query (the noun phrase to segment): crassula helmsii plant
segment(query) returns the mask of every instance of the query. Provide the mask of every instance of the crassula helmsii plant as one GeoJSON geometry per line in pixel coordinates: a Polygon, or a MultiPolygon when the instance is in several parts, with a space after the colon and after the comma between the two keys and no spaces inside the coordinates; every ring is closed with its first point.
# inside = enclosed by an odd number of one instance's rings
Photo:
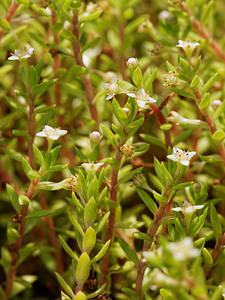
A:
{"type": "Polygon", "coordinates": [[[101,0],[92,2],[71,0],[2,0],[0,4],[0,68],[1,86],[0,129],[1,237],[0,300],[34,299],[38,300],[57,299],[67,300],[106,299],[217,300],[225,298],[225,232],[225,122],[224,79],[225,75],[224,18],[225,9],[223,0],[152,1],[142,0],[101,0]]]}

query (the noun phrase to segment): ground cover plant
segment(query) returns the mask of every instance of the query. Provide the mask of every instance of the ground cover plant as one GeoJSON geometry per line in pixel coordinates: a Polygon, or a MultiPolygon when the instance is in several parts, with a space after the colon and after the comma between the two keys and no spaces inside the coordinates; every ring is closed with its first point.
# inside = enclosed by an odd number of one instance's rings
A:
{"type": "Polygon", "coordinates": [[[224,99],[225,57],[224,21],[225,5],[223,0],[152,1],[148,0],[101,0],[92,2],[75,0],[1,0],[0,5],[0,183],[0,236],[1,246],[0,269],[0,300],[31,300],[141,299],[176,300],[217,300],[225,298],[225,144],[225,103],[224,99]]]}

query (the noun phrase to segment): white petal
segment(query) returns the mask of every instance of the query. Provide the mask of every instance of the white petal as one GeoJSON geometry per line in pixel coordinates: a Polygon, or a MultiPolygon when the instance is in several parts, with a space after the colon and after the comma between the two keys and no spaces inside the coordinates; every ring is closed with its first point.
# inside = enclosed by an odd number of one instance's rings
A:
{"type": "Polygon", "coordinates": [[[182,208],[180,207],[174,207],[176,208],[172,208],[172,210],[178,212],[182,211],[182,208]]]}
{"type": "Polygon", "coordinates": [[[171,154],[173,155],[167,155],[167,158],[173,160],[174,161],[178,161],[178,160],[175,155],[171,154]]]}
{"type": "Polygon", "coordinates": [[[149,102],[154,103],[156,103],[156,100],[149,96],[148,97],[149,102]]]}
{"type": "Polygon", "coordinates": [[[202,209],[204,206],[205,205],[197,205],[193,206],[196,210],[202,209]]]}
{"type": "Polygon", "coordinates": [[[137,102],[138,106],[142,108],[145,107],[148,102],[144,101],[137,100],[137,102]]]}
{"type": "Polygon", "coordinates": [[[196,152],[187,152],[188,156],[189,160],[190,159],[196,155],[196,152]]]}
{"type": "Polygon", "coordinates": [[[19,57],[15,55],[13,55],[9,57],[8,60],[19,60],[19,57]]]}
{"type": "Polygon", "coordinates": [[[176,152],[180,153],[183,153],[184,151],[176,147],[173,147],[173,153],[178,153],[176,152]]]}
{"type": "Polygon", "coordinates": [[[27,53],[30,55],[32,55],[34,51],[34,48],[29,48],[31,49],[28,49],[27,53]]]}
{"type": "Polygon", "coordinates": [[[57,129],[58,134],[61,136],[66,135],[67,134],[67,130],[61,130],[57,129]]]}
{"type": "Polygon", "coordinates": [[[113,98],[114,97],[114,93],[113,95],[107,95],[106,100],[109,100],[113,98]]]}
{"type": "Polygon", "coordinates": [[[134,98],[136,97],[136,94],[131,92],[129,92],[128,91],[127,96],[134,98]]]}
{"type": "Polygon", "coordinates": [[[180,163],[185,166],[188,166],[189,164],[189,160],[181,160],[180,163]]]}
{"type": "Polygon", "coordinates": [[[30,58],[32,56],[28,54],[26,54],[22,56],[23,59],[30,58]]]}
{"type": "Polygon", "coordinates": [[[46,133],[42,131],[38,133],[35,135],[41,137],[46,137],[46,133]]]}
{"type": "Polygon", "coordinates": [[[50,130],[54,130],[54,128],[50,127],[52,126],[46,125],[45,124],[44,129],[48,131],[50,130]]]}
{"type": "Polygon", "coordinates": [[[47,137],[52,140],[56,140],[60,137],[57,135],[51,135],[47,137]]]}

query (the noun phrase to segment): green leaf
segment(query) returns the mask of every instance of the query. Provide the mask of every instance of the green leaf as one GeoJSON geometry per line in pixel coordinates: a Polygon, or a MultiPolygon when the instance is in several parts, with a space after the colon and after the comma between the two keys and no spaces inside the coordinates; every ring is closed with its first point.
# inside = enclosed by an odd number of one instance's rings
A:
{"type": "Polygon", "coordinates": [[[186,91],[182,90],[183,89],[171,88],[172,91],[181,96],[192,99],[195,99],[195,95],[186,91]]]}
{"type": "Polygon", "coordinates": [[[201,90],[201,93],[204,94],[211,88],[216,81],[218,81],[220,77],[218,73],[215,73],[215,74],[211,76],[207,82],[205,84],[201,90]]]}
{"type": "Polygon", "coordinates": [[[220,129],[216,130],[216,132],[212,135],[212,139],[216,141],[222,141],[225,137],[225,132],[221,129],[220,129]]]}
{"type": "Polygon", "coordinates": [[[139,296],[138,295],[135,291],[129,288],[125,288],[125,287],[121,289],[123,293],[124,293],[129,296],[135,299],[138,299],[139,296]]]}
{"type": "Polygon", "coordinates": [[[203,110],[207,108],[208,108],[208,107],[210,103],[210,94],[208,93],[206,93],[202,98],[200,103],[199,106],[200,109],[203,110]]]}
{"type": "Polygon", "coordinates": [[[69,210],[68,213],[68,217],[70,221],[74,227],[81,235],[82,237],[84,234],[84,232],[80,224],[77,220],[73,212],[69,210]]]}
{"type": "Polygon", "coordinates": [[[55,272],[57,279],[60,284],[65,291],[70,297],[74,298],[75,296],[75,294],[74,294],[72,289],[71,288],[61,276],[61,275],[56,272],[55,272]]]}
{"type": "Polygon", "coordinates": [[[134,238],[147,241],[151,241],[150,237],[146,234],[141,232],[134,232],[133,234],[134,238]]]}
{"type": "Polygon", "coordinates": [[[97,215],[97,207],[96,202],[94,198],[95,197],[91,197],[91,198],[88,202],[84,210],[84,220],[86,227],[91,226],[92,226],[96,219],[97,215]]]}
{"type": "Polygon", "coordinates": [[[41,152],[37,146],[33,144],[33,149],[35,160],[38,162],[41,167],[45,166],[44,165],[44,158],[41,152]]]}
{"type": "Polygon", "coordinates": [[[144,140],[149,143],[160,147],[164,149],[165,149],[165,145],[164,144],[160,139],[148,134],[140,134],[140,137],[144,140]]]}
{"type": "Polygon", "coordinates": [[[89,255],[86,253],[82,253],[77,263],[75,279],[78,286],[83,286],[84,282],[85,283],[89,276],[91,267],[91,263],[89,255]]]}
{"type": "Polygon", "coordinates": [[[115,98],[113,98],[112,105],[113,111],[117,119],[121,125],[125,126],[127,122],[127,116],[126,114],[121,107],[115,98]]]}
{"type": "Polygon", "coordinates": [[[91,252],[95,245],[96,241],[96,234],[95,230],[91,227],[88,227],[88,228],[85,233],[83,238],[82,245],[83,252],[87,252],[89,254],[91,252]]]}
{"type": "Polygon", "coordinates": [[[212,202],[210,202],[210,219],[213,231],[214,231],[214,234],[217,241],[219,240],[222,235],[222,229],[219,217],[218,216],[217,212],[212,202]]]}
{"type": "Polygon", "coordinates": [[[106,253],[108,249],[110,244],[110,240],[108,240],[103,246],[99,252],[98,251],[97,255],[92,258],[91,263],[91,264],[95,263],[101,259],[106,253]]]}
{"type": "Polygon", "coordinates": [[[121,247],[124,251],[130,260],[134,262],[136,266],[138,265],[139,261],[139,260],[135,251],[131,249],[131,248],[128,243],[121,238],[117,236],[117,239],[121,247]]]}
{"type": "Polygon", "coordinates": [[[35,87],[35,86],[38,82],[39,78],[35,68],[33,67],[35,66],[31,66],[30,68],[29,66],[28,72],[28,76],[29,82],[32,88],[35,87]]]}
{"type": "Polygon", "coordinates": [[[40,178],[40,176],[39,172],[33,170],[28,161],[24,158],[22,160],[22,167],[25,174],[26,174],[30,181],[32,181],[37,178],[40,178]]]}
{"type": "Polygon", "coordinates": [[[27,215],[26,218],[26,219],[37,218],[41,218],[47,216],[51,214],[51,211],[49,210],[40,210],[38,211],[32,212],[27,215]]]}
{"type": "Polygon", "coordinates": [[[134,70],[133,74],[132,79],[135,85],[139,88],[141,88],[143,84],[142,73],[142,72],[139,66],[134,70]]]}
{"type": "Polygon", "coordinates": [[[9,197],[11,203],[16,211],[20,211],[21,209],[21,205],[20,205],[18,196],[16,192],[12,186],[8,184],[6,184],[6,187],[7,193],[9,197]]]}
{"type": "Polygon", "coordinates": [[[75,261],[78,261],[79,258],[75,251],[72,250],[66,242],[61,235],[58,236],[59,240],[59,241],[61,245],[67,254],[73,259],[75,259],[75,261]]]}
{"type": "Polygon", "coordinates": [[[102,14],[102,10],[99,10],[99,11],[92,13],[87,16],[83,17],[81,16],[80,20],[78,21],[82,22],[85,22],[92,21],[96,19],[102,14]]]}
{"type": "Polygon", "coordinates": [[[103,133],[103,134],[109,142],[111,144],[116,148],[117,148],[118,144],[117,140],[115,136],[109,128],[103,124],[101,124],[101,129],[103,133]]]}
{"type": "Polygon", "coordinates": [[[141,199],[153,215],[156,215],[157,211],[158,213],[158,208],[154,200],[143,190],[139,188],[137,188],[137,192],[141,199]]]}

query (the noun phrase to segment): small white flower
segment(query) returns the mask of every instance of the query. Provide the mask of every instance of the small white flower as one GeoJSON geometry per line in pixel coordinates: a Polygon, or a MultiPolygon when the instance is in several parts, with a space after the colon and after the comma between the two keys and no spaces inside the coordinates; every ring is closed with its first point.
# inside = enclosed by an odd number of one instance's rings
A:
{"type": "Polygon", "coordinates": [[[141,89],[136,92],[128,92],[127,95],[136,99],[137,105],[138,105],[140,109],[145,109],[148,104],[154,103],[157,101],[148,95],[150,94],[148,94],[143,88],[141,89]]]}
{"type": "Polygon", "coordinates": [[[171,18],[172,17],[169,11],[164,10],[160,12],[159,15],[159,19],[163,20],[167,20],[171,18]]]}
{"type": "Polygon", "coordinates": [[[114,74],[112,81],[111,79],[110,83],[106,83],[102,86],[107,90],[107,95],[106,100],[108,100],[112,99],[115,95],[119,93],[120,89],[119,90],[118,79],[114,74]]]}
{"type": "Polygon", "coordinates": [[[190,57],[195,49],[197,47],[201,45],[197,42],[185,41],[179,40],[177,45],[175,46],[178,47],[183,48],[184,51],[188,57],[190,57]]]}
{"type": "Polygon", "coordinates": [[[173,154],[169,155],[167,155],[167,158],[180,163],[181,164],[185,166],[188,166],[192,157],[195,156],[196,152],[187,152],[178,148],[174,147],[173,150],[173,154]]]}
{"type": "Polygon", "coordinates": [[[92,170],[95,172],[97,172],[101,166],[102,167],[104,164],[105,163],[84,163],[80,165],[87,171],[85,172],[88,172],[92,170]]]}
{"type": "Polygon", "coordinates": [[[191,258],[197,257],[200,255],[200,251],[198,249],[194,248],[192,239],[190,237],[186,237],[186,238],[179,242],[172,242],[168,243],[168,248],[172,253],[174,257],[177,261],[184,261],[191,258]]]}
{"type": "Polygon", "coordinates": [[[43,137],[45,137],[51,140],[56,140],[60,137],[66,134],[67,134],[67,130],[62,130],[58,128],[55,128],[57,129],[50,127],[52,126],[45,125],[44,129],[40,132],[36,134],[36,136],[43,137]]]}
{"type": "Polygon", "coordinates": [[[178,207],[172,208],[172,210],[177,212],[181,212],[185,215],[191,215],[197,210],[203,209],[204,205],[193,205],[189,202],[188,201],[184,201],[181,207],[178,207]]]}
{"type": "Polygon", "coordinates": [[[201,123],[201,121],[200,120],[188,119],[181,116],[181,115],[174,111],[171,111],[169,114],[168,119],[170,122],[178,124],[186,124],[195,125],[199,126],[201,123]]]}
{"type": "Polygon", "coordinates": [[[132,57],[128,59],[127,64],[129,66],[131,66],[136,67],[138,63],[138,62],[137,58],[132,57]]]}
{"type": "Polygon", "coordinates": [[[212,106],[215,108],[220,107],[222,103],[222,101],[220,100],[215,100],[212,102],[212,106]]]}
{"type": "Polygon", "coordinates": [[[13,55],[8,58],[8,60],[19,60],[23,59],[30,58],[34,51],[34,48],[28,48],[27,50],[23,51],[21,51],[17,49],[15,50],[13,55]]]}
{"type": "Polygon", "coordinates": [[[84,64],[87,67],[89,67],[94,59],[101,53],[101,48],[98,46],[97,46],[93,48],[90,48],[87,50],[83,52],[82,57],[84,64]]]}

